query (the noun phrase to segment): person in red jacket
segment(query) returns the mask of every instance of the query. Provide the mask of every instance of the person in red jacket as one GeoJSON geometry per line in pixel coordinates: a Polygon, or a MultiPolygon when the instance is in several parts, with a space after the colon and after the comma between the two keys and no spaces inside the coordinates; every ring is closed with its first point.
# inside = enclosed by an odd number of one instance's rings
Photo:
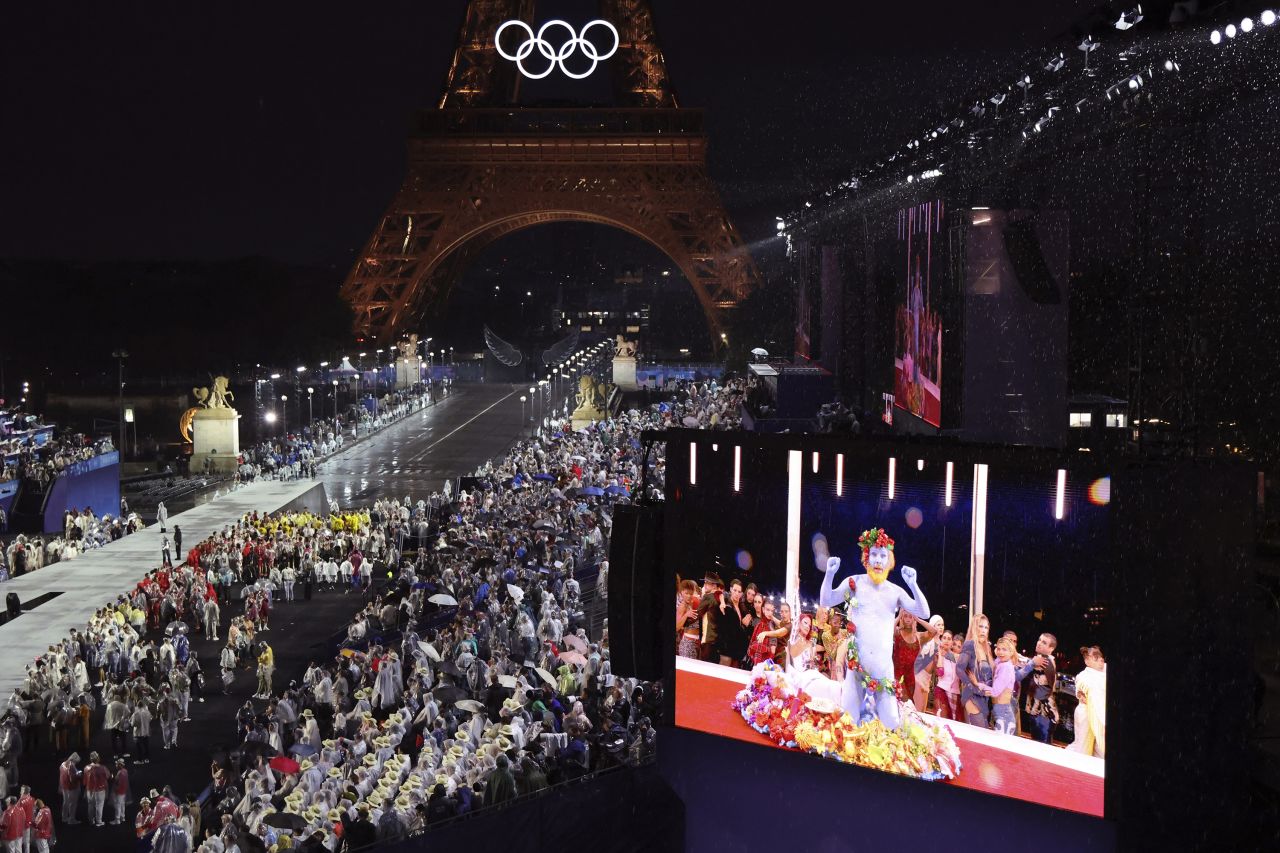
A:
{"type": "Polygon", "coordinates": [[[130,794],[129,776],[124,759],[117,758],[115,763],[116,769],[111,781],[110,790],[113,812],[112,825],[119,825],[124,821],[126,813],[126,804],[130,794]]]}
{"type": "Polygon", "coordinates": [[[5,802],[5,807],[3,813],[0,817],[0,838],[5,846],[6,853],[22,853],[27,825],[26,813],[18,803],[17,798],[9,797],[5,802]]]}
{"type": "Polygon", "coordinates": [[[34,805],[34,815],[32,827],[33,838],[37,853],[50,853],[50,848],[53,842],[54,834],[54,828],[51,810],[42,800],[36,799],[34,805]]]}
{"type": "Polygon", "coordinates": [[[89,763],[82,772],[82,778],[87,804],[87,818],[95,826],[103,826],[103,810],[107,793],[108,784],[110,780],[110,771],[100,763],[98,752],[91,752],[89,758],[89,763]]]}
{"type": "Polygon", "coordinates": [[[18,804],[23,810],[27,819],[27,828],[24,840],[24,851],[27,853],[31,850],[32,832],[36,810],[35,807],[36,800],[30,792],[29,786],[23,785],[20,790],[20,795],[18,799],[18,804]]]}
{"type": "Polygon", "coordinates": [[[75,818],[80,795],[80,780],[81,772],[78,767],[80,759],[78,753],[72,753],[60,767],[59,774],[59,788],[62,798],[62,822],[69,825],[74,825],[80,822],[75,818]]]}

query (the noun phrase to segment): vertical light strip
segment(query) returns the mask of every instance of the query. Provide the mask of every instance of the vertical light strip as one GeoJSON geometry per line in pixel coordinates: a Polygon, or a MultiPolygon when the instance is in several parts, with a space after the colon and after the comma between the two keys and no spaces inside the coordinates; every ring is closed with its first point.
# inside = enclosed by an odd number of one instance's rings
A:
{"type": "Polygon", "coordinates": [[[896,458],[890,456],[888,466],[888,499],[893,500],[895,496],[896,486],[896,458]]]}
{"type": "Polygon", "coordinates": [[[923,471],[925,466],[925,461],[922,459],[917,459],[917,471],[923,471]]]}
{"type": "Polygon", "coordinates": [[[969,613],[971,618],[983,612],[985,565],[987,506],[987,487],[988,465],[975,463],[974,470],[972,521],[969,613]]]}
{"type": "Polygon", "coordinates": [[[818,473],[819,467],[819,453],[815,451],[812,454],[812,470],[814,474],[818,473]]]}
{"type": "Polygon", "coordinates": [[[836,493],[837,497],[842,496],[843,492],[844,464],[844,454],[837,454],[836,471],[836,493]]]}
{"type": "Polygon", "coordinates": [[[1066,476],[1067,473],[1065,469],[1058,469],[1057,474],[1057,486],[1054,515],[1057,520],[1063,519],[1064,514],[1066,476]]]}
{"type": "Polygon", "coordinates": [[[786,535],[786,578],[785,599],[792,604],[793,610],[798,606],[801,526],[801,511],[803,451],[789,451],[786,535]]]}
{"type": "Polygon", "coordinates": [[[954,464],[951,460],[946,463],[945,486],[944,504],[947,508],[952,506],[952,492],[953,484],[954,464]]]}
{"type": "Polygon", "coordinates": [[[714,443],[713,442],[712,447],[713,452],[718,452],[718,443],[714,443]]]}
{"type": "Polygon", "coordinates": [[[690,466],[689,475],[689,481],[690,485],[696,485],[697,453],[697,446],[695,442],[690,442],[689,462],[690,466]]]}
{"type": "Polygon", "coordinates": [[[735,492],[740,491],[741,471],[741,445],[735,445],[734,450],[734,464],[733,487],[735,492]]]}

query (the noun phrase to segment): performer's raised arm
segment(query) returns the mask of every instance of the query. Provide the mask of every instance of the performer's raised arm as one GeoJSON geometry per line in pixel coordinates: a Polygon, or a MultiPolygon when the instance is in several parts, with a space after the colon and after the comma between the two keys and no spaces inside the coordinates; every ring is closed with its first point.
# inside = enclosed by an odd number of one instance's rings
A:
{"type": "Polygon", "coordinates": [[[842,591],[834,583],[834,578],[840,567],[841,561],[839,557],[832,556],[827,559],[820,599],[820,604],[825,607],[830,607],[842,604],[844,600],[842,591]]]}
{"type": "Polygon", "coordinates": [[[917,571],[912,567],[904,565],[901,569],[902,577],[908,588],[914,596],[913,598],[902,591],[899,597],[899,606],[921,619],[927,620],[931,614],[927,601],[917,583],[917,571]]]}

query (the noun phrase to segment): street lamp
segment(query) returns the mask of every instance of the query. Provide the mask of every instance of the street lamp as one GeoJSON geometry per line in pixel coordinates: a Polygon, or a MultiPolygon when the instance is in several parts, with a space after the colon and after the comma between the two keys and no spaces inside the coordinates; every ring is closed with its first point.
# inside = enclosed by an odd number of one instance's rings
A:
{"type": "Polygon", "coordinates": [[[118,393],[119,399],[118,416],[119,436],[120,442],[119,447],[120,461],[124,462],[125,450],[125,426],[123,396],[124,381],[123,374],[124,361],[129,357],[129,353],[123,349],[117,349],[111,355],[118,360],[118,393]]]}
{"type": "Polygon", "coordinates": [[[287,395],[282,394],[280,398],[282,405],[281,409],[282,419],[282,432],[285,438],[287,438],[288,431],[287,430],[287,395]]]}
{"type": "Polygon", "coordinates": [[[339,432],[338,421],[338,388],[339,382],[336,378],[331,381],[334,406],[335,434],[339,432]]]}
{"type": "Polygon", "coordinates": [[[309,386],[306,390],[308,395],[308,426],[312,425],[314,420],[313,407],[313,399],[314,387],[309,386]]]}
{"type": "Polygon", "coordinates": [[[526,395],[521,395],[519,399],[522,405],[522,415],[521,420],[522,428],[521,433],[523,433],[523,429],[526,422],[525,411],[525,406],[527,398],[526,395]]]}

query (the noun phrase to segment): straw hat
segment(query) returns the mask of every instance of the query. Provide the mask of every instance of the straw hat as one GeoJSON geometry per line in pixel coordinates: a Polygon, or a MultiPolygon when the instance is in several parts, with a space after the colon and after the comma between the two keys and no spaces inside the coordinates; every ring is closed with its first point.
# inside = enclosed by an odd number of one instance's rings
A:
{"type": "Polygon", "coordinates": [[[328,778],[341,778],[342,774],[340,769],[336,767],[331,767],[327,774],[328,778]]]}
{"type": "Polygon", "coordinates": [[[309,719],[314,718],[313,711],[309,708],[303,710],[302,717],[309,719]]]}
{"type": "Polygon", "coordinates": [[[506,752],[512,748],[512,742],[505,736],[500,736],[497,741],[497,746],[501,752],[506,752]]]}
{"type": "Polygon", "coordinates": [[[341,813],[339,809],[333,808],[326,814],[329,820],[336,823],[341,821],[341,813]]]}
{"type": "Polygon", "coordinates": [[[499,734],[504,737],[509,738],[514,738],[514,728],[509,724],[505,724],[500,727],[499,734]]]}
{"type": "Polygon", "coordinates": [[[310,758],[305,758],[299,765],[301,772],[305,772],[315,766],[314,761],[310,758]]]}
{"type": "Polygon", "coordinates": [[[411,808],[411,801],[408,795],[402,795],[395,800],[395,805],[402,810],[406,810],[411,808]]]}
{"type": "Polygon", "coordinates": [[[363,759],[363,765],[367,766],[371,766],[375,765],[377,760],[375,755],[370,753],[365,755],[363,759]]]}

